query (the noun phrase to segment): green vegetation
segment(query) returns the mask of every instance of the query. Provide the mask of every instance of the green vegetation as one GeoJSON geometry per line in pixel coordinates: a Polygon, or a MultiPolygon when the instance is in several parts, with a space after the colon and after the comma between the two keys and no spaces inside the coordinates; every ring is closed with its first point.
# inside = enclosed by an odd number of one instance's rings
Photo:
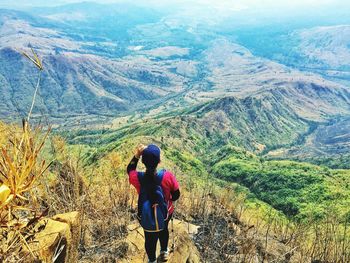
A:
{"type": "MultiPolygon", "coordinates": [[[[306,220],[311,217],[321,219],[327,216],[332,208],[342,214],[346,212],[350,197],[349,193],[350,175],[346,170],[335,170],[325,167],[302,162],[281,160],[269,160],[236,146],[236,141],[223,132],[218,132],[215,121],[209,124],[202,116],[209,111],[196,108],[196,112],[203,118],[198,120],[192,117],[195,112],[187,112],[186,114],[133,123],[115,130],[87,131],[79,131],[75,133],[68,133],[67,138],[71,144],[82,145],[90,145],[91,149],[83,152],[86,165],[92,165],[111,151],[122,151],[126,148],[132,148],[139,142],[151,141],[159,144],[163,150],[164,158],[178,167],[187,177],[203,178],[210,174],[212,180],[221,179],[215,182],[224,185],[223,181],[236,183],[247,188],[251,203],[255,199],[261,200],[295,220],[306,220]]],[[[268,137],[265,139],[273,141],[273,137],[268,137]]],[[[205,104],[206,109],[211,104],[205,104]]]]}
{"type": "Polygon", "coordinates": [[[331,208],[341,213],[347,212],[350,196],[349,188],[350,178],[350,171],[336,170],[305,163],[290,161],[266,161],[251,155],[239,156],[239,153],[235,152],[233,154],[226,157],[214,165],[212,171],[215,176],[230,181],[236,182],[248,187],[251,192],[259,199],[269,204],[288,215],[300,220],[310,216],[324,218],[331,208]]]}
{"type": "Polygon", "coordinates": [[[350,169],[350,154],[342,154],[340,155],[335,155],[331,157],[318,157],[308,158],[307,161],[318,165],[322,165],[335,169],[350,169]]]}

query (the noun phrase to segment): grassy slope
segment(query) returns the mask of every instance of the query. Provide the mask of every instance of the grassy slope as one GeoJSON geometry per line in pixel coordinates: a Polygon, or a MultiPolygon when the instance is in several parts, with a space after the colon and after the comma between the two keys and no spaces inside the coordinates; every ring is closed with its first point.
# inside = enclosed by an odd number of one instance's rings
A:
{"type": "Polygon", "coordinates": [[[224,98],[192,108],[162,115],[152,119],[145,119],[122,127],[113,131],[107,130],[99,131],[79,131],[69,134],[68,138],[72,143],[97,144],[106,144],[131,136],[138,136],[143,135],[156,137],[165,142],[180,146],[181,149],[193,150],[200,153],[204,153],[209,150],[217,149],[229,143],[248,149],[252,151],[261,152],[270,149],[293,144],[307,133],[312,123],[297,116],[290,107],[282,102],[275,96],[265,98],[255,98],[249,97],[242,99],[238,99],[231,97],[224,98]]]}
{"type": "MultiPolygon", "coordinates": [[[[256,142],[263,143],[270,147],[282,144],[288,145],[296,141],[303,132],[307,132],[308,123],[287,111],[264,111],[264,107],[255,105],[263,102],[256,100],[239,100],[232,98],[225,98],[203,106],[181,112],[130,124],[114,131],[81,131],[74,133],[68,133],[67,139],[73,144],[88,144],[96,150],[86,152],[85,159],[87,164],[93,164],[108,153],[115,150],[122,153],[123,158],[130,158],[130,150],[140,142],[147,143],[154,142],[160,145],[163,150],[165,163],[174,165],[187,175],[202,178],[209,174],[226,181],[237,183],[248,189],[252,193],[251,197],[264,201],[289,216],[296,216],[300,219],[311,216],[321,218],[330,212],[330,208],[338,212],[344,212],[349,202],[349,170],[334,170],[320,166],[305,163],[288,161],[268,161],[242,148],[253,149],[256,142]],[[245,135],[243,127],[251,127],[245,135]],[[244,108],[247,103],[251,106],[244,108]],[[221,110],[220,116],[216,114],[221,110]],[[229,146],[238,145],[239,147],[229,146]]],[[[222,185],[222,180],[216,182],[222,185]]]]}
{"type": "Polygon", "coordinates": [[[311,216],[318,218],[324,217],[327,213],[336,212],[340,214],[346,211],[349,204],[350,171],[346,170],[335,170],[307,163],[288,161],[266,161],[256,156],[242,150],[229,147],[226,150],[226,155],[222,159],[213,161],[212,173],[216,176],[225,180],[237,182],[247,187],[260,199],[268,203],[277,209],[282,211],[287,215],[292,216],[296,216],[300,219],[311,216]]]}

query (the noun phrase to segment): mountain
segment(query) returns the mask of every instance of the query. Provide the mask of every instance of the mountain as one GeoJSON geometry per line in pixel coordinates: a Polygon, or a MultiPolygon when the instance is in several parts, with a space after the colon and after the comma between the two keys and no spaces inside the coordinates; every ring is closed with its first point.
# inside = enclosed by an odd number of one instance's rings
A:
{"type": "Polygon", "coordinates": [[[94,165],[105,158],[112,152],[117,152],[122,156],[130,154],[131,145],[136,145],[140,142],[158,144],[162,150],[162,161],[174,163],[189,181],[201,178],[219,179],[218,184],[227,187],[231,181],[247,188],[253,197],[265,202],[286,215],[301,220],[314,216],[324,217],[327,213],[328,208],[337,209],[341,213],[347,211],[349,193],[348,189],[349,170],[332,170],[327,167],[314,165],[308,163],[283,160],[268,160],[260,153],[267,152],[275,147],[301,145],[305,135],[309,134],[313,124],[299,117],[283,104],[284,111],[270,111],[274,107],[279,107],[279,100],[273,98],[261,100],[257,98],[250,97],[243,99],[228,97],[220,99],[180,112],[174,112],[166,116],[158,116],[158,118],[145,119],[125,125],[115,130],[80,130],[61,133],[68,141],[70,145],[81,149],[82,158],[86,165],[94,165]]]}
{"type": "MultiPolygon", "coordinates": [[[[94,115],[107,116],[114,115],[131,109],[135,110],[145,101],[149,101],[166,95],[175,89],[181,91],[187,78],[171,70],[176,69],[176,63],[170,66],[163,62],[152,61],[146,57],[132,57],[111,59],[97,55],[89,49],[95,49],[95,43],[86,41],[79,41],[56,29],[40,27],[36,25],[35,18],[31,19],[19,12],[6,11],[1,14],[3,23],[0,29],[0,56],[5,65],[0,70],[2,84],[2,91],[6,99],[6,104],[1,106],[2,117],[18,117],[18,112],[23,116],[29,107],[34,88],[33,83],[37,75],[32,65],[21,56],[19,52],[25,51],[30,52],[29,47],[33,47],[43,60],[45,69],[42,78],[40,94],[35,111],[38,115],[43,113],[55,118],[61,123],[63,119],[78,116],[85,116],[94,115]]],[[[117,45],[112,42],[102,42],[97,48],[97,53],[104,48],[113,51],[117,45]]],[[[170,47],[163,52],[170,52],[174,55],[178,52],[176,48],[170,47]]],[[[187,67],[184,65],[179,63],[179,67],[187,67]]]]}
{"type": "MultiPolygon", "coordinates": [[[[58,128],[86,127],[94,128],[111,126],[118,129],[123,125],[135,122],[139,118],[152,122],[165,121],[176,130],[174,120],[167,120],[166,116],[178,117],[185,120],[175,124],[184,128],[190,123],[204,144],[211,142],[222,146],[227,141],[260,154],[267,154],[271,157],[304,156],[305,150],[295,149],[296,145],[308,147],[311,138],[319,138],[319,131],[334,119],[348,119],[350,108],[350,98],[348,85],[327,79],[318,74],[307,72],[301,65],[306,59],[292,67],[285,61],[256,55],[256,48],[248,49],[238,32],[235,40],[234,32],[224,32],[228,28],[215,21],[203,25],[204,18],[179,20],[178,10],[157,9],[129,4],[104,5],[93,3],[78,3],[64,6],[28,9],[24,11],[0,10],[0,56],[4,66],[0,68],[1,91],[6,101],[0,107],[1,117],[11,121],[23,115],[29,110],[37,74],[35,68],[19,53],[33,47],[44,61],[44,68],[40,90],[34,109],[34,117],[41,119],[43,115],[58,128]],[[206,127],[202,131],[198,127],[206,127]]],[[[344,49],[347,39],[336,33],[329,34],[324,32],[346,30],[346,26],[294,30],[283,49],[298,50],[309,56],[309,62],[315,49],[312,40],[318,35],[319,54],[326,58],[331,49],[340,51],[332,58],[333,64],[344,49]],[[302,36],[303,42],[296,42],[302,36]],[[327,45],[327,38],[333,40],[327,45]]],[[[341,153],[334,150],[339,146],[335,140],[329,140],[324,152],[326,156],[341,153]]],[[[179,141],[183,138],[194,139],[184,133],[175,136],[179,141]]],[[[332,125],[335,132],[344,133],[340,125],[332,125]]],[[[346,149],[348,140],[346,135],[342,144],[346,149]]],[[[287,36],[277,34],[276,40],[287,36]]],[[[164,130],[171,140],[173,135],[164,130]]],[[[269,35],[268,30],[260,32],[269,35]]],[[[315,150],[311,157],[317,155],[315,150]]]]}
{"type": "MultiPolygon", "coordinates": [[[[318,126],[322,127],[322,122],[308,119],[291,103],[290,98],[295,96],[304,102],[312,93],[315,100],[322,100],[324,96],[335,104],[324,108],[324,119],[334,113],[332,107],[348,103],[349,94],[344,91],[343,98],[338,101],[338,94],[331,89],[310,86],[304,88],[304,95],[300,90],[288,89],[267,90],[263,92],[241,98],[230,96],[220,98],[181,110],[176,110],[152,116],[136,115],[134,119],[130,119],[130,124],[123,124],[120,120],[115,122],[116,129],[105,130],[101,139],[101,132],[91,131],[82,131],[83,136],[76,136],[72,134],[71,142],[75,144],[92,144],[96,146],[121,139],[125,136],[155,136],[163,141],[173,142],[172,144],[188,150],[194,149],[199,152],[218,150],[227,144],[236,145],[257,153],[267,153],[271,150],[282,147],[289,147],[304,143],[306,136],[312,134],[318,126]]],[[[318,109],[314,111],[315,115],[319,113],[318,109]]]]}
{"type": "MultiPolygon", "coordinates": [[[[131,59],[127,61],[109,60],[91,55],[77,55],[70,53],[52,55],[42,55],[45,69],[42,78],[40,96],[35,109],[56,118],[68,118],[75,115],[103,115],[107,116],[119,113],[131,109],[137,109],[143,101],[147,101],[167,95],[171,90],[168,86],[181,88],[184,78],[173,73],[164,71],[160,66],[146,59],[131,59]]],[[[1,69],[3,95],[7,98],[7,103],[2,110],[8,116],[17,111],[25,112],[29,105],[33,91],[33,82],[37,75],[34,68],[16,51],[10,48],[4,48],[0,50],[0,55],[6,66],[1,69]],[[16,68],[21,74],[10,77],[16,68]]]]}
{"type": "Polygon", "coordinates": [[[306,24],[302,26],[291,23],[284,23],[278,26],[273,27],[252,29],[238,32],[238,42],[252,50],[254,55],[261,56],[303,71],[316,73],[333,81],[339,82],[349,86],[350,74],[349,75],[350,33],[350,21],[347,19],[340,19],[340,21],[318,21],[319,18],[314,20],[310,25],[306,24]],[[274,41],[269,40],[274,39],[274,41]]]}
{"type": "Polygon", "coordinates": [[[200,97],[209,99],[213,97],[222,97],[230,95],[241,97],[253,95],[262,97],[271,93],[275,94],[280,93],[288,102],[300,116],[316,120],[321,119],[327,115],[340,114],[344,108],[343,114],[347,113],[349,109],[349,92],[346,86],[339,85],[333,82],[328,81],[315,74],[306,73],[288,68],[280,64],[267,60],[253,56],[251,52],[245,48],[236,44],[224,40],[215,42],[205,53],[205,59],[207,66],[207,79],[212,86],[204,91],[194,91],[196,97],[200,97]]]}
{"type": "Polygon", "coordinates": [[[291,38],[299,38],[300,42],[296,50],[300,52],[300,55],[309,60],[308,67],[322,68],[323,66],[329,68],[341,70],[350,70],[349,66],[350,62],[350,25],[338,25],[340,26],[323,27],[319,27],[306,30],[302,30],[291,35],[291,38]]]}
{"type": "Polygon", "coordinates": [[[349,161],[350,157],[349,153],[350,149],[349,138],[349,119],[345,117],[343,118],[335,118],[326,123],[321,124],[314,128],[314,131],[306,135],[304,139],[305,144],[297,145],[287,148],[283,147],[274,151],[269,152],[269,156],[272,158],[286,158],[311,162],[317,164],[321,164],[326,165],[332,168],[340,168],[349,169],[350,165],[349,161]]]}
{"type": "Polygon", "coordinates": [[[301,57],[298,67],[305,67],[307,70],[316,72],[325,76],[330,79],[346,84],[348,86],[350,82],[350,25],[336,25],[338,26],[319,27],[293,32],[290,36],[290,38],[299,39],[298,44],[293,48],[298,57],[301,57]]]}

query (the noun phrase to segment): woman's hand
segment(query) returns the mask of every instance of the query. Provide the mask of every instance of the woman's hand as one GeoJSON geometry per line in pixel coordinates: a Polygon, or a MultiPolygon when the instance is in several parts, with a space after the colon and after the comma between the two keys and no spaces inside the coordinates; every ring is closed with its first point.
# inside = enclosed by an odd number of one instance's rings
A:
{"type": "Polygon", "coordinates": [[[135,150],[135,157],[139,159],[143,152],[145,148],[146,148],[148,147],[142,144],[139,144],[135,150]]]}

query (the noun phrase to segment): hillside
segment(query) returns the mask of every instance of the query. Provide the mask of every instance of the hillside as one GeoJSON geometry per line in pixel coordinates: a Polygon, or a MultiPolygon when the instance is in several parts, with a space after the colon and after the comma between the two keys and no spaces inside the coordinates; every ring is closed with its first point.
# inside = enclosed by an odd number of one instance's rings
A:
{"type": "MultiPolygon", "coordinates": [[[[72,131],[69,136],[73,143],[86,143],[95,145],[108,142],[128,136],[141,135],[156,136],[164,141],[172,141],[176,144],[185,142],[186,149],[200,149],[200,147],[217,149],[227,143],[231,143],[257,153],[267,153],[272,150],[281,148],[292,149],[296,146],[303,145],[309,135],[318,132],[318,125],[322,131],[324,121],[333,116],[336,105],[347,105],[348,101],[346,90],[342,98],[336,104],[337,98],[336,94],[333,100],[328,100],[335,94],[332,89],[323,88],[312,85],[298,92],[292,89],[269,90],[242,98],[230,97],[221,98],[181,110],[177,110],[152,116],[136,115],[128,120],[132,124],[124,124],[121,119],[114,122],[114,126],[118,127],[110,130],[84,131],[78,131],[76,137],[72,131]],[[307,104],[306,96],[314,96],[314,101],[320,101],[319,107],[315,109],[314,102],[310,100],[310,105],[304,105],[303,109],[309,107],[308,116],[304,116],[304,111],[300,113],[298,105],[292,104],[290,98],[298,97],[307,104]],[[318,117],[311,119],[310,114],[318,117]]],[[[346,135],[338,144],[346,148],[348,141],[346,135]]],[[[339,133],[346,133],[347,129],[338,125],[339,133]]],[[[330,148],[326,146],[329,151],[324,155],[332,155],[338,151],[331,152],[330,148]]],[[[278,156],[276,152],[272,151],[270,156],[278,156]]],[[[334,145],[334,141],[329,144],[334,145]]]]}
{"type": "MultiPolygon", "coordinates": [[[[121,160],[127,160],[130,155],[130,149],[136,146],[139,142],[148,143],[157,143],[163,149],[162,167],[166,167],[174,171],[189,191],[190,199],[205,201],[205,208],[201,207],[198,214],[184,215],[184,221],[193,216],[192,224],[208,224],[217,226],[211,228],[214,233],[204,229],[195,236],[196,244],[202,256],[212,258],[218,256],[217,262],[240,262],[235,260],[250,258],[255,248],[250,246],[264,247],[269,246],[269,260],[274,260],[283,256],[275,251],[290,251],[289,245],[295,241],[285,241],[280,231],[273,237],[260,236],[254,227],[249,235],[248,226],[254,224],[258,228],[268,222],[275,225],[272,229],[290,232],[284,228],[286,224],[294,225],[290,231],[301,238],[306,242],[300,251],[302,255],[306,256],[311,241],[314,237],[311,229],[315,228],[321,231],[327,228],[327,220],[331,220],[336,225],[346,217],[349,198],[349,170],[335,170],[306,163],[286,161],[269,161],[241,148],[231,145],[228,137],[224,137],[224,133],[220,133],[221,137],[216,133],[210,133],[210,128],[202,123],[195,126],[193,120],[185,116],[179,117],[174,116],[167,119],[151,120],[141,123],[136,123],[112,132],[108,131],[85,132],[81,131],[76,134],[69,133],[70,149],[79,149],[85,164],[96,173],[96,165],[107,174],[109,170],[108,162],[112,153],[118,153],[121,160]],[[230,232],[230,224],[222,220],[224,211],[220,210],[217,201],[222,200],[219,196],[226,193],[232,186],[233,191],[228,200],[233,200],[233,208],[241,195],[247,196],[243,206],[247,216],[235,222],[241,232],[230,232]],[[221,257],[211,245],[220,246],[225,253],[225,257],[221,257]],[[205,238],[206,234],[213,238],[227,235],[226,239],[211,241],[205,238]],[[238,257],[225,243],[242,252],[238,257]],[[240,246],[241,242],[248,244],[251,250],[243,252],[244,248],[240,246]],[[211,194],[201,193],[199,189],[203,188],[211,194]],[[203,239],[208,241],[208,246],[203,244],[203,239]],[[207,213],[203,211],[208,211],[208,217],[200,218],[207,213]],[[213,202],[207,199],[213,197],[213,202]],[[211,209],[209,204],[214,205],[211,209]]],[[[299,251],[294,253],[290,262],[298,262],[299,251]]],[[[212,127],[220,130],[224,130],[224,126],[212,127]]],[[[326,238],[322,232],[321,239],[326,238]]],[[[261,257],[261,249],[257,256],[261,257]]],[[[324,243],[320,241],[321,248],[324,243]]],[[[185,197],[184,202],[189,200],[185,197]]]]}
{"type": "MultiPolygon", "coordinates": [[[[350,68],[347,68],[350,62],[350,52],[349,48],[350,38],[350,25],[338,25],[340,26],[326,27],[319,27],[308,30],[304,30],[297,33],[300,39],[300,43],[297,49],[301,54],[301,56],[305,56],[309,60],[308,67],[314,67],[316,68],[323,64],[325,68],[344,70],[350,70],[350,68]]],[[[290,37],[296,37],[294,34],[290,37]]]]}
{"type": "MultiPolygon", "coordinates": [[[[42,56],[46,67],[42,82],[43,87],[50,87],[41,89],[40,98],[36,111],[40,111],[54,118],[68,119],[77,115],[99,115],[108,117],[131,109],[130,104],[132,104],[134,109],[139,108],[142,101],[147,101],[167,95],[170,91],[167,86],[174,85],[182,89],[180,84],[184,81],[183,77],[177,77],[173,74],[159,71],[159,66],[155,65],[148,61],[131,60],[128,65],[124,62],[110,61],[89,55],[84,55],[64,54],[66,55],[42,56]],[[149,72],[143,69],[148,68],[149,72]]],[[[34,74],[33,70],[26,64],[20,54],[11,49],[2,49],[0,55],[6,63],[2,70],[2,89],[5,96],[8,100],[7,105],[3,105],[3,112],[10,116],[17,111],[23,112],[28,108],[32,91],[30,80],[34,74]],[[13,78],[9,78],[10,73],[15,67],[24,73],[13,78]],[[22,89],[10,88],[21,85],[22,89]]]]}
{"type": "Polygon", "coordinates": [[[286,161],[265,161],[244,153],[243,151],[229,148],[225,151],[224,158],[212,162],[212,173],[221,178],[239,183],[248,187],[259,199],[268,203],[278,210],[283,211],[286,215],[295,216],[300,219],[306,218],[311,215],[317,217],[324,217],[333,210],[340,214],[346,213],[349,198],[348,193],[348,185],[349,175],[348,171],[334,170],[305,163],[286,161]]]}
{"type": "MultiPolygon", "coordinates": [[[[232,39],[232,35],[224,32],[219,25],[214,34],[212,26],[190,29],[182,24],[177,24],[178,17],[169,16],[169,10],[158,9],[129,5],[104,5],[89,3],[22,11],[0,10],[0,57],[3,62],[0,72],[1,91],[5,102],[0,107],[1,117],[9,121],[23,117],[29,108],[34,87],[33,78],[36,74],[33,69],[21,55],[21,51],[29,52],[29,47],[34,47],[45,62],[40,91],[34,109],[34,117],[53,123],[55,128],[68,130],[74,128],[97,129],[110,127],[117,129],[126,124],[136,121],[157,119],[161,116],[181,116],[183,120],[175,124],[168,121],[167,125],[185,127],[188,122],[199,135],[201,144],[221,145],[228,142],[260,154],[266,154],[271,158],[306,159],[319,164],[328,158],[327,163],[333,167],[345,167],[332,161],[347,151],[349,141],[342,120],[347,120],[350,109],[350,93],[346,84],[328,80],[317,74],[305,72],[305,67],[298,65],[291,67],[288,61],[256,56],[256,45],[251,50],[232,39]],[[335,141],[323,132],[329,129],[341,139],[335,141]],[[148,18],[139,16],[140,12],[149,14],[148,18]],[[183,115],[184,107],[191,113],[183,115]],[[197,128],[203,125],[206,131],[197,128]],[[101,24],[105,30],[99,30],[101,24]]],[[[325,57],[333,49],[333,63],[337,60],[348,41],[337,30],[346,30],[346,26],[295,30],[285,50],[296,50],[295,44],[302,34],[305,42],[300,42],[298,51],[312,56],[312,50],[319,50],[319,55],[325,57]],[[313,36],[318,37],[319,48],[314,47],[313,36]]],[[[183,131],[177,137],[180,142],[183,138],[194,139],[183,131]]],[[[156,131],[158,135],[163,132],[165,137],[173,138],[168,131],[156,131]]],[[[332,69],[336,66],[328,64],[332,69]]]]}
{"type": "MultiPolygon", "coordinates": [[[[1,70],[2,90],[7,102],[2,108],[3,117],[18,117],[18,113],[25,112],[29,106],[32,85],[30,80],[34,74],[33,69],[24,60],[18,51],[28,51],[29,45],[36,49],[42,57],[46,69],[43,75],[42,86],[47,88],[42,88],[36,112],[51,116],[59,122],[77,115],[81,116],[94,115],[107,116],[117,114],[131,109],[128,105],[133,104],[134,108],[138,108],[142,101],[147,101],[167,95],[172,87],[181,91],[185,78],[163,68],[163,63],[155,63],[146,58],[131,58],[123,60],[111,60],[88,52],[84,46],[89,42],[78,41],[66,36],[57,30],[32,26],[21,14],[20,18],[6,19],[0,30],[1,39],[0,44],[0,52],[1,60],[5,63],[1,70]],[[21,74],[12,75],[17,69],[21,74]]],[[[8,18],[6,11],[2,18],[8,18]]],[[[110,48],[114,48],[112,42],[110,48]]]]}
{"type": "Polygon", "coordinates": [[[194,31],[189,34],[188,29],[177,26],[167,26],[169,22],[166,11],[160,12],[131,5],[127,5],[122,8],[118,5],[106,6],[92,3],[88,5],[77,4],[60,7],[35,9],[24,12],[1,9],[0,48],[0,55],[5,64],[0,73],[3,85],[2,90],[7,100],[1,111],[6,118],[18,116],[28,108],[29,94],[33,88],[30,79],[34,72],[20,58],[19,51],[28,51],[29,46],[35,48],[43,58],[45,67],[42,84],[43,88],[35,113],[48,115],[54,123],[74,125],[89,123],[98,123],[97,119],[111,120],[111,116],[128,114],[137,111],[155,112],[171,110],[213,99],[228,96],[243,97],[258,93],[264,95],[273,90],[283,90],[298,114],[305,118],[313,120],[323,120],[326,115],[345,115],[348,110],[348,95],[346,87],[324,79],[317,75],[302,72],[271,61],[254,56],[248,49],[231,41],[229,36],[212,33],[210,27],[194,31]],[[318,93],[324,88],[331,91],[333,97],[328,99],[312,92],[308,94],[305,89],[311,90],[317,88],[318,93]],[[148,13],[150,18],[141,18],[133,14],[148,13]],[[99,30],[101,24],[108,25],[103,31],[99,30]],[[12,78],[16,68],[21,73],[12,78]],[[160,41],[166,36],[167,41],[160,41]],[[299,97],[301,91],[305,96],[299,97]]]}
{"type": "Polygon", "coordinates": [[[350,42],[349,25],[350,21],[340,15],[341,11],[339,14],[339,22],[333,21],[334,17],[328,22],[326,18],[323,22],[318,21],[319,17],[309,21],[304,27],[300,28],[297,21],[293,23],[283,24],[274,28],[261,28],[245,31],[237,32],[240,37],[239,43],[251,49],[255,55],[261,56],[278,62],[293,68],[308,72],[318,73],[326,78],[349,86],[349,81],[350,77],[349,70],[349,46],[350,42]],[[276,41],[270,41],[271,38],[276,41]],[[264,29],[267,31],[265,35],[264,29]]]}
{"type": "MultiPolygon", "coordinates": [[[[29,176],[37,181],[26,195],[26,201],[16,197],[12,203],[13,209],[11,216],[18,215],[13,220],[21,224],[22,233],[30,245],[36,244],[41,232],[47,233],[67,222],[64,218],[75,216],[71,226],[74,231],[76,246],[72,247],[71,239],[67,240],[68,251],[63,247],[64,254],[72,258],[72,249],[81,262],[110,262],[115,260],[143,262],[142,240],[134,217],[136,192],[130,188],[125,173],[125,167],[132,155],[132,149],[139,143],[156,143],[162,147],[162,166],[174,172],[181,185],[181,199],[177,206],[174,237],[175,249],[171,254],[173,262],[190,259],[194,262],[213,260],[217,262],[266,261],[285,260],[292,262],[302,262],[324,258],[330,261],[347,258],[349,246],[346,232],[342,232],[346,222],[349,197],[349,170],[334,170],[305,163],[281,161],[267,161],[243,149],[228,145],[216,149],[207,146],[200,149],[190,149],[190,142],[184,138],[180,141],[165,140],[159,135],[147,136],[142,129],[143,125],[134,124],[129,132],[119,131],[119,137],[111,138],[111,134],[105,134],[99,138],[90,138],[90,145],[84,144],[68,144],[61,137],[52,136],[41,153],[37,164],[33,163],[33,173],[39,170],[41,160],[54,160],[44,176],[29,176]],[[31,214],[16,211],[25,207],[39,214],[32,219],[31,214]],[[47,224],[42,224],[38,219],[49,220],[47,224]],[[33,223],[38,224],[39,230],[34,227],[33,223]],[[62,214],[71,211],[79,211],[74,213],[62,214]]],[[[14,151],[21,155],[30,153],[13,145],[23,136],[20,128],[0,123],[2,137],[1,146],[6,148],[2,155],[14,151]]],[[[18,252],[23,244],[17,240],[11,247],[1,246],[12,261],[20,256],[27,259],[34,257],[30,253],[18,252]]],[[[41,147],[37,140],[41,140],[40,134],[24,129],[26,136],[25,144],[41,147]]],[[[10,160],[19,169],[18,163],[32,159],[2,159],[1,170],[10,160]]],[[[55,255],[60,243],[59,238],[53,243],[50,255],[55,255]]],[[[2,170],[1,180],[7,184],[7,172],[2,170]]],[[[88,139],[90,135],[79,133],[80,140],[88,139]]],[[[12,230],[12,226],[0,229],[4,233],[12,230]]],[[[3,234],[5,240],[10,237],[3,234]]]]}
{"type": "MultiPolygon", "coordinates": [[[[4,99],[0,109],[0,262],[42,262],[81,263],[146,262],[144,234],[136,217],[138,193],[130,184],[126,169],[137,145],[155,143],[162,149],[158,169],[165,168],[173,173],[180,185],[181,198],[177,201],[169,241],[170,263],[218,262],[223,263],[277,262],[284,263],[350,263],[350,153],[350,91],[347,78],[349,50],[348,26],[338,21],[349,21],[343,13],[334,19],[321,17],[312,22],[313,14],[284,15],[280,10],[253,10],[226,1],[212,5],[206,2],[187,8],[187,4],[142,2],[105,4],[86,2],[55,6],[51,2],[36,8],[28,2],[21,10],[0,9],[0,91],[4,99]]],[[[140,161],[137,168],[143,170],[145,165],[140,161]]]]}
{"type": "MultiPolygon", "coordinates": [[[[342,189],[342,200],[348,200],[346,186],[342,187],[342,180],[348,180],[347,171],[332,171],[328,168],[315,166],[308,164],[286,161],[267,161],[262,157],[255,156],[244,148],[259,154],[268,153],[271,149],[283,147],[292,149],[304,143],[305,137],[323,130],[322,126],[314,131],[318,124],[306,120],[300,117],[290,108],[286,105],[280,106],[281,100],[273,97],[269,100],[250,97],[243,99],[227,97],[181,112],[175,112],[169,115],[133,123],[116,130],[68,132],[64,135],[72,145],[89,145],[97,150],[92,154],[87,152],[86,163],[92,163],[101,158],[109,151],[120,149],[127,141],[153,140],[162,145],[166,157],[173,161],[185,172],[196,170],[197,174],[211,174],[223,179],[241,184],[249,188],[257,197],[289,215],[303,215],[308,213],[317,203],[313,196],[319,200],[323,199],[317,191],[323,192],[324,199],[321,203],[321,207],[327,207],[326,202],[334,202],[333,189],[342,189]],[[272,111],[271,108],[285,109],[272,111]],[[236,149],[230,145],[242,147],[236,149]],[[276,185],[280,180],[282,185],[276,185]]],[[[339,206],[344,210],[347,204],[339,202],[339,206]]]]}
{"type": "MultiPolygon", "coordinates": [[[[25,63],[19,52],[28,51],[29,47],[35,48],[44,61],[45,69],[42,81],[42,88],[35,113],[51,116],[53,122],[63,123],[65,119],[72,119],[74,124],[76,116],[80,116],[83,122],[84,117],[97,115],[107,117],[131,110],[136,110],[146,101],[150,101],[161,98],[174,91],[180,92],[186,87],[187,77],[173,71],[176,60],[171,66],[164,62],[152,61],[148,56],[132,56],[121,59],[116,56],[112,59],[100,54],[100,50],[104,48],[110,55],[114,50],[119,49],[119,44],[111,40],[98,42],[97,46],[90,40],[81,39],[78,35],[69,34],[70,27],[63,29],[60,23],[44,18],[33,17],[29,14],[12,11],[2,10],[0,14],[2,23],[0,30],[0,52],[1,60],[5,63],[1,70],[2,91],[7,101],[6,105],[2,105],[2,117],[11,118],[17,117],[29,108],[30,96],[33,88],[30,80],[35,72],[25,63]],[[12,76],[15,71],[21,72],[14,77],[12,76]]],[[[179,52],[174,48],[170,47],[163,52],[179,52]]],[[[179,68],[187,65],[179,62],[179,68]]],[[[151,52],[149,56],[155,55],[151,52]]]]}
{"type": "Polygon", "coordinates": [[[304,139],[305,143],[301,145],[295,145],[289,148],[283,148],[269,152],[268,156],[272,158],[292,158],[298,160],[306,160],[313,163],[320,164],[324,164],[332,168],[344,168],[349,169],[350,165],[349,161],[350,159],[349,151],[350,147],[348,138],[349,134],[349,120],[346,118],[336,118],[324,124],[320,124],[317,128],[315,126],[314,132],[307,135],[304,139]]]}
{"type": "Polygon", "coordinates": [[[302,58],[303,63],[302,67],[309,71],[313,71],[323,75],[330,79],[349,85],[350,75],[349,58],[350,60],[350,25],[346,24],[344,25],[340,25],[324,27],[318,27],[307,30],[301,30],[293,33],[289,36],[299,40],[297,45],[293,48],[295,53],[302,58]]]}

